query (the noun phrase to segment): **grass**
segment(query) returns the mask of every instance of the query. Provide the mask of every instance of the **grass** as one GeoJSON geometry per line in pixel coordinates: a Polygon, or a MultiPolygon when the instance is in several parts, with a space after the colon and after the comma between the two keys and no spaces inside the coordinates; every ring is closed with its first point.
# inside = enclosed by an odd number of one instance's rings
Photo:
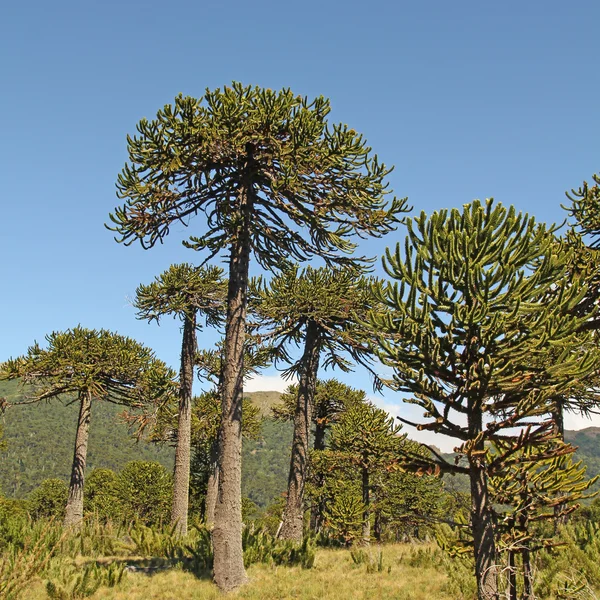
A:
{"type": "MultiPolygon", "coordinates": [[[[383,546],[383,570],[367,573],[367,564],[354,562],[348,550],[318,549],[315,568],[306,570],[299,567],[270,566],[262,564],[253,565],[248,569],[249,583],[226,597],[252,600],[282,600],[286,599],[317,600],[341,599],[448,600],[458,600],[446,592],[447,576],[433,564],[425,564],[411,560],[415,552],[414,547],[406,544],[383,546]]],[[[171,569],[150,575],[130,572],[116,588],[101,588],[90,598],[98,600],[209,600],[224,597],[209,578],[199,579],[192,574],[178,569],[171,569]]],[[[47,599],[44,580],[35,580],[26,593],[27,600],[43,600],[47,599]]],[[[374,547],[371,551],[375,561],[379,556],[379,549],[374,547]]]]}

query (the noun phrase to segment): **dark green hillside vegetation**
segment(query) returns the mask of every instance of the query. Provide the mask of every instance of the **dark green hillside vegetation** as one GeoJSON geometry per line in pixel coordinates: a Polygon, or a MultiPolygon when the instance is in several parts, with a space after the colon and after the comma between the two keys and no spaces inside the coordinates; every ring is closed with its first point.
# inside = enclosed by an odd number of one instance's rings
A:
{"type": "MultiPolygon", "coordinates": [[[[7,449],[0,463],[0,480],[3,494],[13,497],[25,497],[45,479],[57,478],[69,481],[78,413],[78,405],[58,402],[51,403],[40,403],[8,408],[4,416],[4,426],[7,449]]],[[[97,402],[92,408],[93,427],[90,431],[90,442],[88,454],[87,469],[106,468],[119,471],[131,460],[157,461],[168,469],[172,468],[174,451],[170,448],[135,441],[129,433],[126,425],[120,421],[118,416],[124,408],[106,402],[97,402]]],[[[15,402],[22,398],[22,393],[16,381],[0,382],[0,394],[15,402]]]]}

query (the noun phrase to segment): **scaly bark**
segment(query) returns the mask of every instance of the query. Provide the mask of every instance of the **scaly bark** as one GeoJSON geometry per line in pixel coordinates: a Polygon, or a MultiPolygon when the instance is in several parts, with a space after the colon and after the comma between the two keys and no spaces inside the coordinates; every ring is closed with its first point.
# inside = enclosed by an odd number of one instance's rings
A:
{"type": "MultiPolygon", "coordinates": [[[[492,509],[488,489],[486,468],[484,454],[485,450],[483,441],[479,441],[474,448],[475,453],[469,455],[469,472],[471,495],[471,519],[474,547],[475,566],[478,594],[478,600],[498,600],[497,562],[492,509]]],[[[470,439],[475,439],[482,431],[482,414],[477,402],[469,401],[468,427],[470,439]]]]}
{"type": "Polygon", "coordinates": [[[218,493],[218,483],[219,479],[218,474],[218,440],[215,440],[211,446],[210,457],[210,469],[205,500],[205,506],[204,519],[206,527],[211,530],[214,525],[215,515],[215,511],[218,493]]]}
{"type": "Polygon", "coordinates": [[[310,426],[312,418],[312,409],[316,388],[319,360],[319,340],[317,324],[311,320],[307,326],[304,352],[301,363],[302,367],[298,390],[297,400],[294,417],[294,430],[288,482],[286,505],[283,515],[283,522],[279,534],[280,539],[292,540],[301,542],[303,537],[304,491],[308,472],[309,442],[310,426]]]}
{"type": "Polygon", "coordinates": [[[65,517],[63,523],[65,527],[79,528],[83,519],[84,477],[86,462],[91,412],[91,404],[92,400],[90,392],[86,390],[80,393],[79,397],[80,401],[80,409],[77,428],[68,498],[66,508],[65,517]]]}
{"type": "MultiPolygon", "coordinates": [[[[215,521],[212,533],[214,556],[214,580],[221,591],[231,591],[248,581],[243,562],[242,535],[241,475],[243,371],[244,348],[246,332],[246,315],[249,261],[251,243],[249,231],[253,200],[253,187],[249,183],[241,186],[239,200],[239,216],[242,221],[238,235],[231,245],[228,290],[228,303],[224,351],[222,391],[222,418],[219,435],[218,482],[218,494],[215,510],[215,521]]],[[[252,149],[248,148],[248,163],[252,160],[252,149]]]]}
{"type": "Polygon", "coordinates": [[[178,431],[175,460],[173,498],[171,517],[171,526],[175,525],[177,535],[183,536],[187,535],[188,523],[189,489],[190,471],[191,439],[192,395],[194,368],[194,360],[196,349],[196,316],[194,312],[184,318],[181,358],[179,397],[178,431]]]}

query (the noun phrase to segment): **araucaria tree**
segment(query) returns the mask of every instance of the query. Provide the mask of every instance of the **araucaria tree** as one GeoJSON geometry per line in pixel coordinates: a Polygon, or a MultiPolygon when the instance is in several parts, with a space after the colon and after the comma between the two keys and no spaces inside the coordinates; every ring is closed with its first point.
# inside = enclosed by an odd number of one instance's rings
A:
{"type": "Polygon", "coordinates": [[[332,433],[331,450],[338,453],[342,459],[348,461],[360,469],[363,508],[362,523],[362,540],[364,544],[369,544],[371,535],[371,492],[373,485],[372,479],[377,469],[389,467],[398,461],[405,438],[399,434],[402,425],[395,425],[393,417],[389,416],[386,412],[368,403],[360,403],[349,408],[333,428],[332,433]]]}
{"type": "MultiPolygon", "coordinates": [[[[317,380],[312,406],[312,423],[314,427],[313,451],[319,452],[325,450],[327,431],[336,423],[347,408],[356,404],[366,402],[366,393],[362,390],[352,388],[335,379],[317,380]]],[[[299,397],[299,387],[296,383],[289,386],[281,396],[279,403],[271,408],[275,419],[281,421],[294,421],[299,397]]],[[[314,499],[311,506],[310,527],[313,532],[317,532],[322,524],[323,503],[320,499],[314,499]]],[[[312,483],[314,488],[322,488],[322,473],[312,473],[312,483]]],[[[300,402],[300,410],[304,406],[304,402],[300,402]]]]}
{"type": "Polygon", "coordinates": [[[136,291],[134,306],[138,311],[137,316],[142,319],[159,321],[164,315],[171,315],[183,321],[183,335],[180,364],[178,421],[174,476],[173,501],[171,515],[171,524],[175,526],[178,534],[183,536],[187,534],[191,444],[192,400],[194,365],[197,346],[196,331],[202,328],[203,324],[217,326],[224,321],[225,314],[226,282],[223,278],[223,270],[217,267],[195,267],[186,263],[172,266],[148,285],[140,285],[136,291]]]}
{"type": "Polygon", "coordinates": [[[259,337],[272,347],[277,361],[282,360],[290,366],[285,371],[286,375],[297,375],[299,380],[294,416],[294,430],[286,501],[280,538],[301,541],[303,536],[304,490],[308,474],[309,437],[319,366],[323,356],[324,367],[337,367],[347,372],[356,361],[368,365],[371,355],[369,328],[362,324],[373,305],[372,280],[350,269],[307,268],[302,271],[293,266],[274,278],[268,284],[258,280],[252,295],[252,303],[259,337]],[[293,346],[302,346],[302,355],[294,361],[290,353],[293,346]]]}
{"type": "Polygon", "coordinates": [[[80,406],[69,492],[64,522],[65,526],[79,527],[83,517],[83,490],[91,413],[93,401],[106,401],[131,407],[141,407],[150,403],[167,401],[175,392],[174,373],[148,349],[134,340],[103,330],[90,330],[79,327],[63,332],[54,332],[46,337],[47,347],[43,348],[37,343],[30,347],[26,355],[3,363],[0,367],[0,380],[18,379],[27,386],[27,403],[54,399],[77,400],[80,406]]]}
{"type": "Polygon", "coordinates": [[[383,361],[394,368],[393,387],[413,395],[408,401],[424,408],[426,420],[417,427],[451,436],[461,443],[458,452],[466,456],[468,467],[451,464],[438,457],[442,470],[466,472],[470,479],[472,508],[471,519],[479,599],[498,599],[493,513],[488,487],[488,477],[516,452],[546,438],[551,425],[547,417],[553,406],[552,399],[567,388],[571,379],[586,375],[595,367],[592,359],[579,351],[581,319],[571,311],[586,293],[584,281],[570,286],[557,286],[567,273],[567,255],[555,242],[552,231],[527,216],[489,200],[484,205],[477,200],[460,210],[444,210],[407,221],[408,234],[404,245],[386,253],[383,266],[394,282],[381,287],[381,300],[390,308],[388,314],[373,314],[372,326],[379,335],[379,354],[383,361]],[[502,455],[491,457],[488,443],[504,441],[516,431],[520,433],[502,455]],[[543,360],[549,346],[559,351],[555,363],[543,360]]]}
{"type": "Polygon", "coordinates": [[[117,181],[118,196],[126,202],[110,216],[119,241],[130,244],[139,239],[145,249],[164,239],[173,223],[188,224],[190,217],[203,212],[207,223],[186,244],[192,248],[207,251],[210,257],[226,251],[230,262],[222,387],[222,420],[219,441],[219,491],[213,533],[215,583],[223,590],[232,590],[246,581],[242,548],[241,489],[241,417],[248,272],[251,254],[267,270],[279,269],[289,259],[300,261],[317,254],[329,263],[347,263],[354,248],[351,235],[382,235],[394,227],[406,205],[404,200],[394,199],[388,204],[385,178],[390,171],[374,155],[358,133],[344,125],[327,126],[329,102],[321,96],[310,102],[287,89],[277,92],[234,83],[231,87],[209,91],[200,99],[180,96],[157,113],[156,120],[140,120],[137,136],[128,138],[129,160],[117,181]]]}

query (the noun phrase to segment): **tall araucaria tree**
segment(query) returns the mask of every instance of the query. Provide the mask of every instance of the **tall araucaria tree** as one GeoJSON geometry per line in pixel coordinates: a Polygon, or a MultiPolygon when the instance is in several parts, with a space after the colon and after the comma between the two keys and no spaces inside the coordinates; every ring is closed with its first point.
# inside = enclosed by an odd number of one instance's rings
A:
{"type": "Polygon", "coordinates": [[[140,408],[148,404],[166,402],[176,393],[175,374],[147,348],[132,339],[104,330],[90,330],[79,327],[63,332],[54,332],[46,337],[47,347],[43,348],[37,343],[30,347],[27,354],[18,358],[9,360],[0,366],[0,380],[18,379],[26,386],[26,403],[60,399],[68,401],[77,400],[80,406],[71,476],[64,525],[78,527],[83,519],[83,503],[84,479],[92,405],[94,401],[106,401],[134,408],[140,408]]]}
{"type": "Polygon", "coordinates": [[[595,367],[593,358],[579,352],[581,319],[571,311],[586,294],[585,282],[556,288],[568,271],[568,252],[557,245],[551,230],[520,213],[489,200],[484,204],[476,200],[460,209],[445,210],[406,221],[408,232],[404,245],[386,253],[384,268],[393,281],[380,289],[381,300],[389,307],[389,313],[372,314],[372,325],[378,336],[380,358],[394,369],[393,388],[414,395],[407,400],[425,409],[425,422],[408,424],[456,438],[461,444],[457,451],[467,458],[467,467],[450,463],[437,456],[440,469],[451,472],[465,472],[471,480],[471,517],[478,595],[481,600],[497,600],[498,596],[493,510],[488,487],[488,477],[516,452],[545,439],[553,424],[546,418],[553,408],[553,399],[569,387],[571,379],[588,375],[595,367]],[[504,441],[513,431],[521,432],[500,456],[491,457],[488,443],[504,441]],[[559,351],[558,359],[551,364],[543,359],[550,346],[559,351]]]}
{"type": "Polygon", "coordinates": [[[375,299],[371,287],[374,281],[350,269],[307,268],[302,271],[294,266],[273,278],[268,284],[259,279],[252,287],[253,320],[259,336],[273,348],[276,362],[283,361],[290,365],[285,371],[286,376],[297,375],[299,380],[294,416],[294,429],[286,503],[280,535],[283,539],[301,541],[303,536],[304,490],[308,475],[309,437],[319,366],[323,354],[325,367],[336,367],[348,372],[355,361],[368,366],[372,352],[369,342],[373,336],[364,322],[369,310],[373,309],[375,299]],[[302,346],[302,355],[294,361],[290,353],[293,346],[302,346]]]}
{"type": "Polygon", "coordinates": [[[355,247],[351,236],[381,236],[394,228],[406,206],[405,200],[393,198],[388,204],[385,178],[391,170],[379,163],[360,134],[344,125],[328,126],[329,101],[322,97],[310,101],[285,89],[278,92],[234,83],[229,87],[206,92],[202,99],[178,96],[173,105],[166,105],[153,120],[142,119],[137,126],[138,135],[128,138],[129,161],[117,180],[118,196],[126,202],[110,216],[119,241],[129,245],[138,239],[146,249],[165,239],[173,222],[187,225],[192,216],[202,213],[207,221],[185,245],[208,252],[209,257],[225,252],[230,262],[222,389],[222,412],[219,459],[219,491],[213,533],[215,581],[221,590],[232,590],[247,581],[243,564],[241,502],[241,416],[248,274],[251,255],[266,270],[277,270],[290,260],[301,261],[316,255],[330,264],[347,264],[361,260],[349,256],[355,247]]]}
{"type": "Polygon", "coordinates": [[[183,321],[183,336],[180,363],[178,420],[174,475],[173,501],[171,515],[171,522],[179,535],[186,535],[188,527],[188,514],[191,444],[192,402],[192,394],[195,358],[197,346],[197,331],[204,326],[219,326],[224,320],[227,283],[223,278],[223,270],[217,267],[195,267],[185,263],[172,266],[148,285],[139,285],[134,302],[138,318],[158,322],[162,316],[170,315],[183,321]]]}

